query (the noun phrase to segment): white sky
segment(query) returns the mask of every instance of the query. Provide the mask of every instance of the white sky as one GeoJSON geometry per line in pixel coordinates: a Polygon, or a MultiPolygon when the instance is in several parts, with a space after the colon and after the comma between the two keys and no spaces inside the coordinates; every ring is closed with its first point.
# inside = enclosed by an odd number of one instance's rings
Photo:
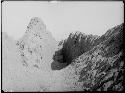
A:
{"type": "Polygon", "coordinates": [[[124,10],[123,2],[121,1],[100,1],[102,2],[96,1],[88,1],[90,2],[85,1],[81,1],[69,2],[65,1],[56,3],[52,3],[43,1],[36,1],[38,2],[32,1],[5,1],[1,4],[3,4],[3,11],[2,15],[3,21],[3,31],[6,31],[9,35],[14,37],[16,39],[20,38],[24,33],[26,30],[26,28],[29,23],[31,18],[34,17],[40,17],[46,25],[48,30],[52,33],[53,37],[57,40],[59,40],[68,36],[70,32],[80,31],[85,33],[88,34],[92,34],[101,35],[105,33],[108,29],[120,24],[124,22],[124,10]]]}

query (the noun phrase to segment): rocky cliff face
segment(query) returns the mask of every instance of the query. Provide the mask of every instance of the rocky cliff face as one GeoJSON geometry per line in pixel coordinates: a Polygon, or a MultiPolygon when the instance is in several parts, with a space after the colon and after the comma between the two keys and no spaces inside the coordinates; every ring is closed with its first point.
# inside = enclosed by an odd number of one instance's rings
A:
{"type": "Polygon", "coordinates": [[[122,91],[123,89],[123,77],[124,71],[123,67],[124,63],[123,50],[123,24],[121,24],[109,30],[103,35],[101,37],[97,38],[93,44],[97,45],[95,46],[94,46],[88,51],[87,51],[72,61],[70,65],[65,69],[65,78],[66,76],[65,82],[69,89],[76,91],[82,91],[86,90],[91,91],[110,91],[108,90],[117,91],[122,91]]]}
{"type": "Polygon", "coordinates": [[[67,39],[63,41],[60,42],[61,45],[58,46],[62,46],[62,48],[58,48],[60,49],[56,51],[54,56],[53,57],[54,60],[56,60],[61,63],[65,63],[69,64],[71,63],[73,59],[77,58],[77,57],[93,48],[95,46],[99,44],[101,42],[99,42],[95,44],[100,37],[96,35],[87,35],[81,32],[77,31],[76,33],[71,33],[67,39]]]}
{"type": "Polygon", "coordinates": [[[46,25],[44,24],[42,20],[37,17],[33,17],[35,18],[32,18],[28,26],[27,25],[27,29],[25,34],[19,41],[18,40],[16,45],[19,47],[21,58],[22,56],[22,63],[26,66],[33,66],[39,68],[43,68],[41,69],[45,68],[44,64],[45,65],[49,66],[50,61],[52,60],[52,56],[55,50],[56,45],[56,41],[55,40],[52,36],[50,32],[46,29],[46,25]]]}
{"type": "Polygon", "coordinates": [[[58,49],[55,53],[53,57],[53,58],[55,62],[56,63],[54,63],[51,65],[54,70],[58,69],[58,70],[63,68],[70,64],[72,61],[73,60],[79,56],[93,48],[95,45],[95,41],[100,37],[96,35],[87,35],[81,32],[77,31],[76,33],[70,33],[69,37],[67,39],[60,41],[58,45],[58,49]]]}

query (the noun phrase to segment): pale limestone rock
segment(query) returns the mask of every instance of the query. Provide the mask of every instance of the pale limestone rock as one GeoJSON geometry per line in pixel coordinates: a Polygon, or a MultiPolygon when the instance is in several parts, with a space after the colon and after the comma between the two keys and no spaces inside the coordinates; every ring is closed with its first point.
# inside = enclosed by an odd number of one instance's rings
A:
{"type": "Polygon", "coordinates": [[[18,41],[19,47],[23,46],[25,48],[20,52],[24,55],[23,57],[23,59],[25,55],[26,60],[27,59],[26,61],[28,65],[46,69],[46,66],[52,67],[50,65],[51,60],[52,62],[52,57],[54,52],[56,48],[56,42],[54,38],[53,38],[51,33],[46,29],[46,26],[40,18],[36,17],[33,18],[32,18],[28,26],[27,25],[27,30],[24,36],[18,41]]]}

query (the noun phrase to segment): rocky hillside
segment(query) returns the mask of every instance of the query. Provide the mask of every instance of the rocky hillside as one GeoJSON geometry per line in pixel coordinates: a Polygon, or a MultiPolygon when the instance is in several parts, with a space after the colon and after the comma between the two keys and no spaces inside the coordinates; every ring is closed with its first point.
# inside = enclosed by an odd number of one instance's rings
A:
{"type": "Polygon", "coordinates": [[[86,90],[91,91],[110,91],[108,90],[117,91],[122,91],[123,89],[123,82],[124,76],[123,78],[124,71],[123,67],[124,63],[123,50],[124,49],[123,44],[123,24],[121,24],[107,31],[105,34],[98,38],[94,41],[96,46],[93,46],[93,48],[90,48],[90,50],[86,52],[79,56],[71,62],[71,64],[67,67],[66,68],[64,72],[65,72],[65,82],[68,87],[69,90],[78,91],[82,91],[86,90]]]}
{"type": "Polygon", "coordinates": [[[55,53],[53,57],[53,58],[55,62],[55,63],[52,64],[52,68],[55,70],[58,69],[58,70],[68,65],[72,62],[72,60],[76,58],[82,54],[88,51],[94,47],[95,45],[96,40],[100,37],[96,35],[87,35],[81,32],[77,31],[76,33],[70,33],[69,37],[67,39],[60,41],[58,45],[58,49],[55,53]],[[57,66],[55,65],[62,65],[62,67],[60,66],[55,67],[57,66]]]}
{"type": "Polygon", "coordinates": [[[123,91],[123,82],[124,76],[123,78],[124,71],[123,67],[124,63],[123,50],[124,49],[123,44],[123,24],[117,26],[108,30],[105,34],[101,36],[91,35],[87,35],[83,33],[77,31],[76,33],[71,33],[67,39],[62,41],[58,44],[47,29],[45,25],[42,20],[37,17],[33,17],[27,27],[26,32],[22,38],[17,41],[13,41],[13,39],[7,36],[6,33],[2,33],[2,54],[3,52],[2,59],[3,59],[2,64],[2,73],[3,91],[20,91],[24,92],[30,91],[34,92],[43,91],[80,91],[110,91],[108,90],[115,91],[123,91]]]}

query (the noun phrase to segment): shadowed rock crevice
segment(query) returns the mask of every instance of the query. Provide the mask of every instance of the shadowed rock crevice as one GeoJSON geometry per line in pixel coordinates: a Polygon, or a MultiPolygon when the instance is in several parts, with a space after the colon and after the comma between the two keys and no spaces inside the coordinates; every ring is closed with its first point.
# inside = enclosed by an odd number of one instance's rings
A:
{"type": "Polygon", "coordinates": [[[53,59],[55,62],[51,64],[55,65],[54,64],[54,63],[57,64],[55,63],[62,65],[60,64],[65,64],[63,65],[65,66],[60,68],[65,68],[63,67],[70,65],[73,60],[82,54],[88,51],[94,47],[95,45],[94,43],[97,38],[99,38],[99,36],[95,35],[86,35],[83,33],[77,31],[76,33],[70,33],[69,37],[67,39],[60,41],[59,45],[57,46],[62,47],[58,49],[55,53],[53,57],[53,59]]]}

